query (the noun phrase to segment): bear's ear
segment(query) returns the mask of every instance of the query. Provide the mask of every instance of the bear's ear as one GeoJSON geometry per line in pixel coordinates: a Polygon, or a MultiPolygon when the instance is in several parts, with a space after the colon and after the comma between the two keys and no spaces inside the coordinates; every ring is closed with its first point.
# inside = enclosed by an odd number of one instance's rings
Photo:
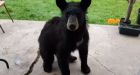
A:
{"type": "Polygon", "coordinates": [[[86,11],[89,6],[90,6],[91,2],[91,0],[81,0],[80,5],[83,10],[86,11]]]}
{"type": "Polygon", "coordinates": [[[62,11],[66,8],[67,4],[68,3],[64,0],[56,0],[56,4],[62,11]]]}

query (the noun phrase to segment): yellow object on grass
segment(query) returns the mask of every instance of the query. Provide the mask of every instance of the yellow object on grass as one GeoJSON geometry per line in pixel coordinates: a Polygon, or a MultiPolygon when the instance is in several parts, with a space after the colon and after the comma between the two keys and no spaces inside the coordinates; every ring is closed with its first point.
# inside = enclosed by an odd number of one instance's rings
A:
{"type": "Polygon", "coordinates": [[[107,23],[110,24],[118,24],[120,21],[120,19],[113,19],[111,18],[107,20],[107,23]]]}

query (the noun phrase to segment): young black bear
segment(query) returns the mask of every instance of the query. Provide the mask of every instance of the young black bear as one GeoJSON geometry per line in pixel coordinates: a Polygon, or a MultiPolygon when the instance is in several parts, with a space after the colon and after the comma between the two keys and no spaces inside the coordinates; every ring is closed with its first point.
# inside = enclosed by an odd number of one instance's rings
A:
{"type": "Polygon", "coordinates": [[[87,28],[86,17],[87,8],[90,6],[91,2],[91,0],[83,0],[80,2],[70,2],[68,3],[64,0],[56,0],[56,3],[59,8],[60,8],[62,15],[61,17],[55,17],[47,22],[41,32],[39,39],[39,43],[40,53],[43,60],[43,67],[45,72],[51,72],[52,70],[52,66],[54,59],[54,55],[56,55],[58,62],[59,67],[61,71],[62,75],[70,75],[69,65],[69,61],[71,60],[75,60],[76,58],[73,56],[71,56],[71,52],[75,50],[76,48],[79,52],[79,53],[81,61],[81,70],[84,74],[88,74],[90,71],[90,69],[87,63],[88,51],[88,46],[89,36],[87,28]]]}

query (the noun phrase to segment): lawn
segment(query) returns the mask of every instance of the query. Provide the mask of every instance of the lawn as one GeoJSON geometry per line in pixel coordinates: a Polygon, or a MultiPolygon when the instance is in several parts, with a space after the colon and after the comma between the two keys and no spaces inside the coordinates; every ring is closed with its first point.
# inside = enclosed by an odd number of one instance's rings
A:
{"type": "MultiPolygon", "coordinates": [[[[14,19],[23,20],[38,20],[45,21],[52,18],[52,17],[56,16],[60,16],[60,12],[55,3],[55,0],[6,0],[6,3],[9,10],[11,14],[14,19]]],[[[125,16],[127,7],[127,1],[125,0],[92,0],[92,3],[89,9],[88,13],[88,17],[89,23],[100,24],[107,24],[107,19],[112,18],[120,18],[125,16]]],[[[135,5],[133,11],[131,18],[133,22],[135,22],[137,13],[137,9],[140,8],[140,0],[138,0],[135,5]]],[[[0,18],[3,19],[7,19],[8,17],[6,13],[5,14],[5,10],[4,8],[0,8],[0,18]]],[[[66,0],[69,1],[81,1],[79,0],[66,0]]]]}

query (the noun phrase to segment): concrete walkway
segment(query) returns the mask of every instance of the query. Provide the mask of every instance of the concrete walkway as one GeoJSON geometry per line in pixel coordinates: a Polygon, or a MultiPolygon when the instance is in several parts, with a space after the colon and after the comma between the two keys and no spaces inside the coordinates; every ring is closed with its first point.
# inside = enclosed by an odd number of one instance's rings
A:
{"type": "MultiPolygon", "coordinates": [[[[90,25],[89,31],[90,35],[89,54],[88,62],[91,68],[91,73],[88,75],[140,75],[140,37],[133,37],[121,35],[118,32],[118,27],[116,26],[102,25],[90,25]]],[[[38,49],[38,44],[37,40],[41,30],[45,22],[43,21],[22,21],[16,20],[14,24],[9,20],[0,20],[0,25],[1,23],[3,27],[6,32],[4,35],[0,29],[0,58],[4,58],[7,59],[10,65],[10,69],[8,71],[6,68],[5,64],[1,62],[0,63],[0,75],[24,75],[24,74],[28,69],[30,65],[36,56],[36,52],[38,49]]],[[[57,61],[54,62],[53,72],[49,74],[44,72],[42,66],[42,60],[41,58],[37,64],[36,64],[34,69],[31,75],[60,75],[60,71],[57,64],[57,61]]],[[[79,59],[75,62],[77,63],[70,64],[71,74],[72,75],[83,75],[80,71],[80,63],[79,59]]],[[[73,54],[78,57],[78,51],[73,54]]]]}

